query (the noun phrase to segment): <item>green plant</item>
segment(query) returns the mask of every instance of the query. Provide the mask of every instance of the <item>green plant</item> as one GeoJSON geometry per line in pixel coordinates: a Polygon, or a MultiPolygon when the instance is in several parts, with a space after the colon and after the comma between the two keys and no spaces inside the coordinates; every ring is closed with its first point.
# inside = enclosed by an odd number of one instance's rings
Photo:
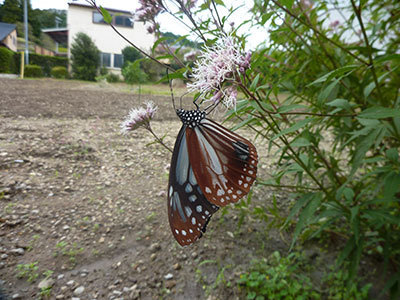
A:
{"type": "Polygon", "coordinates": [[[110,73],[106,75],[106,81],[109,83],[115,83],[120,81],[120,79],[119,75],[112,73],[110,73]]]}
{"type": "Polygon", "coordinates": [[[30,77],[39,78],[44,76],[43,73],[43,72],[41,67],[37,65],[25,65],[25,73],[24,71],[25,77],[30,77]]]}
{"type": "Polygon", "coordinates": [[[68,78],[68,72],[66,67],[60,66],[56,66],[51,69],[51,76],[55,78],[61,79],[65,79],[68,78]]]}
{"type": "MultiPolygon", "coordinates": [[[[51,76],[51,72],[52,68],[58,66],[67,68],[68,66],[68,58],[64,57],[53,56],[49,56],[41,55],[33,53],[29,53],[29,60],[30,64],[34,64],[40,66],[42,69],[44,76],[49,77],[51,76]]],[[[18,75],[20,71],[21,55],[20,53],[14,53],[14,70],[11,71],[14,73],[18,75]]]]}
{"type": "Polygon", "coordinates": [[[29,282],[33,282],[38,278],[39,274],[38,269],[38,265],[37,267],[38,262],[37,261],[32,263],[26,264],[18,264],[17,266],[17,270],[18,272],[16,276],[19,278],[27,278],[28,283],[29,282]]]}
{"type": "Polygon", "coordinates": [[[71,264],[74,265],[76,264],[76,256],[84,251],[84,247],[78,247],[78,244],[75,242],[70,245],[67,242],[63,241],[56,244],[56,251],[53,256],[57,256],[61,254],[63,256],[67,256],[71,264]]]}
{"type": "Polygon", "coordinates": [[[40,291],[40,296],[45,298],[49,298],[51,295],[52,289],[51,285],[50,287],[44,288],[43,287],[40,291]]]}
{"type": "Polygon", "coordinates": [[[140,67],[140,62],[141,61],[137,60],[134,62],[129,62],[122,70],[122,75],[124,76],[125,82],[130,83],[128,84],[139,83],[143,83],[147,81],[148,79],[147,75],[140,67]]]}
{"type": "Polygon", "coordinates": [[[360,290],[357,283],[361,280],[351,281],[349,283],[349,273],[347,269],[338,269],[338,270],[333,267],[331,267],[329,272],[323,277],[323,285],[325,297],[328,299],[335,300],[345,299],[352,300],[358,300],[369,299],[368,294],[369,290],[372,286],[372,283],[364,285],[360,290]]]}
{"type": "Polygon", "coordinates": [[[4,47],[0,47],[0,73],[9,73],[13,72],[14,68],[13,52],[10,50],[4,47]]]}
{"type": "Polygon", "coordinates": [[[55,271],[49,270],[45,270],[47,271],[43,272],[43,274],[45,277],[45,279],[47,279],[51,277],[54,272],[55,271]]]}
{"type": "Polygon", "coordinates": [[[266,260],[253,261],[250,269],[241,275],[238,281],[239,288],[245,290],[247,299],[258,299],[256,300],[266,299],[321,299],[320,292],[314,289],[312,284],[310,278],[305,275],[301,261],[301,255],[297,253],[292,253],[285,257],[281,257],[280,252],[275,252],[266,260]]]}
{"type": "Polygon", "coordinates": [[[124,63],[123,68],[130,62],[135,62],[135,61],[140,59],[144,57],[143,56],[138,50],[133,47],[129,46],[126,46],[122,51],[123,59],[124,63]]]}
{"type": "Polygon", "coordinates": [[[218,262],[214,260],[204,260],[198,264],[198,266],[196,269],[196,277],[197,281],[201,283],[204,291],[205,291],[206,295],[210,295],[213,291],[219,287],[222,288],[231,288],[231,282],[226,280],[225,275],[225,270],[232,268],[232,265],[223,266],[218,262]],[[209,265],[217,265],[218,271],[216,278],[209,278],[206,271],[202,271],[202,267],[206,267],[209,265]],[[212,284],[209,283],[212,282],[212,284]]]}
{"type": "Polygon", "coordinates": [[[74,78],[84,80],[94,81],[95,79],[100,62],[100,52],[94,43],[89,36],[81,32],[77,33],[72,44],[71,49],[71,62],[72,70],[74,78]]]}

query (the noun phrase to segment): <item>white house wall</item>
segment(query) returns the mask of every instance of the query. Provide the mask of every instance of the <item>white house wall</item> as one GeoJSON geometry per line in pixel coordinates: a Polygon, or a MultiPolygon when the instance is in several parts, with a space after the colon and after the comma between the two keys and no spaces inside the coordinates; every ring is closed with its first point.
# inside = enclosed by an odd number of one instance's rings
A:
{"type": "MultiPolygon", "coordinates": [[[[82,32],[90,36],[93,41],[102,53],[121,54],[123,49],[130,45],[114,32],[112,28],[107,24],[93,23],[93,12],[95,9],[88,7],[77,6],[70,4],[68,9],[67,24],[69,30],[68,39],[68,56],[70,59],[70,48],[77,33],[82,32]]],[[[141,22],[133,22],[133,28],[128,27],[116,26],[117,29],[128,39],[144,51],[149,52],[155,40],[155,37],[147,32],[145,25],[141,22]]],[[[113,66],[114,55],[111,55],[111,66],[113,66]]]]}

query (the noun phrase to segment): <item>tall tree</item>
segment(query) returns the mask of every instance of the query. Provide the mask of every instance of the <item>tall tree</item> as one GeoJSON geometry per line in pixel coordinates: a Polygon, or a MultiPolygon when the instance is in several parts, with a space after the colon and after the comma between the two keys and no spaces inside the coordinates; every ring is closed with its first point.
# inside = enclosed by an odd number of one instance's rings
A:
{"type": "Polygon", "coordinates": [[[97,74],[97,70],[99,66],[100,62],[100,52],[95,44],[87,34],[80,32],[75,36],[74,41],[71,47],[71,56],[73,76],[78,79],[94,81],[97,74]]]}
{"type": "MultiPolygon", "coordinates": [[[[24,0],[5,0],[3,4],[0,7],[0,21],[2,22],[15,24],[19,22],[23,22],[24,18],[24,0]]],[[[31,1],[28,0],[28,22],[32,27],[33,35],[40,38],[41,32],[41,26],[39,21],[37,17],[38,13],[33,10],[31,5],[31,1]]]]}
{"type": "Polygon", "coordinates": [[[21,0],[5,0],[3,4],[1,5],[0,6],[0,20],[1,22],[10,23],[14,24],[15,23],[24,21],[23,20],[23,5],[21,5],[21,0]]]}

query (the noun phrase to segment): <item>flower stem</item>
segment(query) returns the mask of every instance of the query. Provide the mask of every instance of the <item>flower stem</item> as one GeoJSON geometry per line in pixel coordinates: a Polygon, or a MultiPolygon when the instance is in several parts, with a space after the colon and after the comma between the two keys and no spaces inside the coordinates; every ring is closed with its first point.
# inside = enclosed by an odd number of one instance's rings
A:
{"type": "Polygon", "coordinates": [[[164,143],[161,138],[160,138],[155,134],[150,125],[149,123],[149,125],[145,127],[154,137],[158,143],[165,147],[166,149],[172,153],[173,153],[173,150],[164,143]]]}

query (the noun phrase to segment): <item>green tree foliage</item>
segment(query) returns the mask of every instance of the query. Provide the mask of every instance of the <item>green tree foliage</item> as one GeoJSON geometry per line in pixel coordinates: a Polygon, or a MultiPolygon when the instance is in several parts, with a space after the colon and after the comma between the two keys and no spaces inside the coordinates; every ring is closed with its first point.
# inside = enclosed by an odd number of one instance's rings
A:
{"type": "Polygon", "coordinates": [[[22,0],[5,0],[3,4],[0,5],[0,21],[2,22],[14,24],[17,22],[22,22],[23,20],[23,2],[20,1],[22,0]]]}
{"type": "Polygon", "coordinates": [[[146,73],[140,68],[140,62],[141,61],[137,60],[134,62],[128,62],[128,63],[122,70],[122,75],[124,76],[125,82],[129,83],[130,84],[139,83],[143,83],[147,81],[148,77],[146,73]]]}
{"type": "MultiPolygon", "coordinates": [[[[66,26],[66,11],[62,10],[48,9],[49,10],[32,9],[31,2],[32,1],[28,0],[28,22],[31,28],[31,32],[36,38],[40,38],[41,34],[41,30],[45,28],[56,27],[56,23],[55,18],[58,17],[61,19],[60,27],[66,26]]],[[[24,0],[5,0],[3,4],[0,4],[0,22],[10,23],[13,24],[22,23],[24,19],[24,0]]],[[[20,28],[17,32],[19,36],[23,37],[24,33],[20,28]]]]}
{"type": "Polygon", "coordinates": [[[133,62],[139,59],[143,58],[143,56],[138,50],[133,47],[129,46],[126,46],[122,51],[123,58],[124,62],[124,67],[126,66],[128,62],[133,62]]]}
{"type": "Polygon", "coordinates": [[[80,32],[75,37],[71,47],[71,61],[73,76],[74,78],[84,80],[94,81],[97,74],[97,72],[100,62],[100,52],[97,47],[94,43],[89,36],[84,33],[80,32]]]}

